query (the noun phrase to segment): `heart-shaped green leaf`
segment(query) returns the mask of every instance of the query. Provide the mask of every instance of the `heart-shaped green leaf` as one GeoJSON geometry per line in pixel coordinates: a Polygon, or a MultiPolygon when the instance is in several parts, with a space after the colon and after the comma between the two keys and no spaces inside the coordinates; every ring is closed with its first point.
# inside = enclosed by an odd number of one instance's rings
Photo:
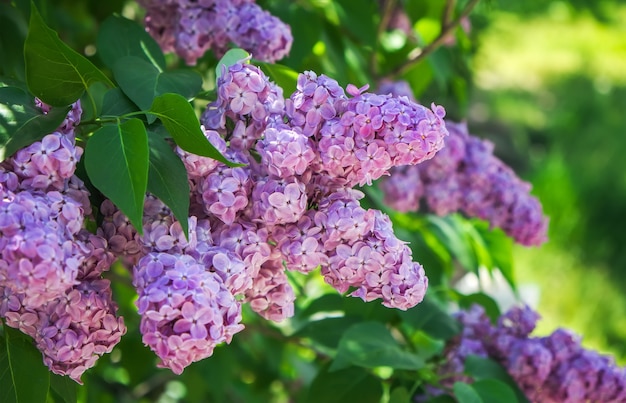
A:
{"type": "MultiPolygon", "coordinates": [[[[190,99],[200,91],[202,86],[202,79],[198,74],[191,70],[177,70],[169,72],[163,72],[157,67],[144,59],[133,56],[125,56],[117,60],[113,68],[114,75],[116,80],[125,94],[142,110],[148,110],[157,96],[168,93],[175,93],[180,95],[186,99],[190,99]]],[[[150,124],[154,121],[155,117],[149,115],[148,120],[150,124]]]]}
{"type": "Polygon", "coordinates": [[[99,57],[109,68],[113,69],[117,60],[125,56],[134,56],[142,59],[152,64],[161,70],[165,70],[165,58],[159,46],[153,38],[147,33],[145,29],[136,22],[127,19],[118,15],[112,15],[105,20],[102,24],[99,31],[96,43],[99,57]]]}
{"type": "Polygon", "coordinates": [[[58,34],[47,26],[41,17],[33,3],[31,3],[31,12],[29,30],[24,49],[26,70],[26,80],[30,92],[48,104],[55,106],[64,106],[75,102],[94,82],[102,82],[113,88],[113,83],[92,63],[83,56],[73,50],[59,39],[58,34]]]}

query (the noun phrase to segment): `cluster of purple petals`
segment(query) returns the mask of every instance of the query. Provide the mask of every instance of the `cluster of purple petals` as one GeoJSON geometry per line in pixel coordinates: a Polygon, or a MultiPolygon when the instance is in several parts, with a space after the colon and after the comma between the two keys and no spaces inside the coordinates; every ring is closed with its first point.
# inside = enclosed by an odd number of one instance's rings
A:
{"type": "MultiPolygon", "coordinates": [[[[116,307],[112,300],[109,281],[101,279],[102,272],[109,269],[114,258],[105,240],[83,229],[84,217],[92,213],[84,184],[73,173],[83,150],[75,146],[74,127],[79,123],[81,112],[80,103],[75,103],[58,130],[18,152],[0,164],[0,315],[7,325],[15,328],[32,337],[43,356],[45,364],[55,373],[69,376],[78,382],[83,372],[94,365],[100,356],[112,350],[126,330],[121,317],[116,317],[116,307]]],[[[36,104],[46,114],[51,108],[37,100],[36,104]]]]}
{"type": "Polygon", "coordinates": [[[255,66],[240,61],[226,69],[218,80],[217,99],[208,106],[202,117],[202,128],[208,141],[228,159],[246,165],[234,167],[175,148],[187,170],[190,187],[189,239],[185,238],[180,225],[163,203],[148,194],[145,203],[142,235],[138,235],[125,216],[107,200],[101,207],[104,219],[99,233],[108,241],[111,250],[133,271],[134,284],[137,290],[143,340],[161,359],[160,365],[179,373],[192,362],[210,356],[217,344],[229,341],[241,329],[241,303],[248,303],[253,310],[266,319],[280,321],[293,315],[295,294],[288,281],[287,270],[309,273],[319,267],[326,281],[339,291],[369,301],[380,298],[387,307],[407,309],[422,301],[428,286],[422,266],[414,262],[409,247],[394,235],[389,218],[377,210],[364,210],[359,203],[364,194],[352,189],[353,185],[375,179],[395,165],[420,162],[431,157],[442,145],[447,132],[443,123],[443,108],[430,110],[408,100],[370,94],[349,86],[350,99],[334,80],[308,72],[299,77],[297,91],[289,98],[255,66]],[[341,163],[347,166],[329,169],[324,159],[325,151],[333,147],[352,156],[341,163]],[[351,119],[360,121],[359,126],[345,123],[351,119]],[[372,161],[367,158],[384,161],[384,166],[372,161]],[[323,133],[337,131],[335,138],[323,133]]]}
{"type": "MultiPolygon", "coordinates": [[[[218,97],[201,117],[209,140],[231,160],[248,163],[247,168],[229,168],[221,164],[197,177],[201,170],[194,164],[187,164],[192,188],[197,190],[193,197],[208,216],[219,218],[218,226],[235,222],[247,222],[265,228],[272,245],[272,260],[264,266],[281,285],[285,276],[276,274],[285,269],[308,273],[320,266],[327,282],[341,292],[348,292],[367,301],[382,299],[385,306],[408,309],[421,301],[428,285],[422,266],[412,261],[411,249],[394,235],[389,218],[378,211],[361,209],[359,202],[363,195],[351,187],[369,182],[387,174],[393,166],[419,163],[432,157],[443,145],[443,139],[447,134],[443,120],[444,110],[440,107],[427,108],[403,98],[371,94],[348,85],[348,96],[335,80],[308,71],[298,77],[296,91],[287,99],[282,99],[282,92],[255,66],[241,62],[230,67],[218,80],[218,97]],[[235,169],[250,175],[248,182],[239,181],[228,189],[243,189],[241,203],[233,202],[228,219],[205,204],[210,196],[217,200],[224,193],[198,196],[205,188],[202,183],[217,172],[224,178],[235,169]],[[247,203],[243,202],[244,193],[249,197],[247,203]]],[[[292,308],[277,304],[281,312],[292,312],[292,308]]],[[[228,200],[234,200],[236,195],[228,193],[228,200]]]]}
{"type": "Polygon", "coordinates": [[[475,217],[489,221],[492,227],[500,228],[519,243],[528,246],[538,246],[547,240],[547,222],[543,214],[540,202],[530,194],[531,186],[517,177],[514,172],[493,154],[493,144],[470,135],[465,124],[446,123],[451,135],[445,139],[446,146],[436,157],[425,163],[418,166],[407,166],[395,168],[392,175],[381,182],[381,187],[385,193],[385,202],[395,209],[403,212],[414,211],[425,206],[427,210],[438,215],[445,215],[459,211],[470,217],[475,217]]]}
{"type": "MultiPolygon", "coordinates": [[[[499,318],[497,324],[493,326],[481,306],[473,306],[470,310],[458,313],[456,318],[463,324],[463,331],[447,348],[446,363],[440,370],[440,374],[456,375],[446,379],[443,386],[451,386],[454,381],[459,380],[472,381],[467,376],[462,375],[465,358],[470,355],[477,355],[495,360],[506,369],[529,400],[535,402],[560,403],[595,402],[614,403],[626,401],[626,368],[617,367],[612,358],[582,347],[578,336],[564,329],[559,329],[545,337],[530,337],[539,315],[528,307],[515,307],[499,318]]],[[[430,392],[441,393],[434,388],[430,392]]]]}
{"type": "Polygon", "coordinates": [[[267,62],[274,62],[283,58],[289,53],[293,39],[289,26],[257,5],[253,0],[202,0],[198,1],[186,0],[140,0],[139,3],[146,8],[145,28],[159,44],[164,52],[174,52],[184,59],[188,65],[192,65],[210,49],[220,58],[228,49],[231,43],[250,52],[256,59],[267,62]]]}

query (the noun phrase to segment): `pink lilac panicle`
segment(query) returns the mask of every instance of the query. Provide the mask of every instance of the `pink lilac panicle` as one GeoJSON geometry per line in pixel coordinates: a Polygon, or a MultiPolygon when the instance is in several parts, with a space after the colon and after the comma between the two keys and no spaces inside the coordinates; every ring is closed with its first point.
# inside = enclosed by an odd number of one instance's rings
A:
{"type": "MultiPolygon", "coordinates": [[[[530,335],[538,318],[538,314],[528,307],[514,307],[502,316],[494,326],[487,317],[482,307],[475,305],[468,311],[458,313],[456,316],[463,326],[463,331],[446,347],[448,362],[464,362],[467,355],[462,345],[472,346],[471,353],[492,359],[503,366],[530,401],[555,403],[560,402],[606,402],[617,403],[626,400],[626,368],[617,367],[612,359],[582,347],[579,337],[564,329],[558,329],[547,337],[534,337],[530,335]]],[[[463,367],[453,368],[449,365],[440,366],[440,375],[456,373],[463,367]]],[[[442,385],[451,387],[453,382],[458,379],[454,377],[446,377],[442,385]]],[[[428,388],[430,394],[439,394],[443,392],[435,388],[428,388]]],[[[472,382],[471,378],[463,378],[464,381],[472,382]]]]}
{"type": "Polygon", "coordinates": [[[140,330],[143,336],[143,342],[151,348],[161,360],[159,366],[169,368],[178,375],[191,363],[211,356],[215,346],[223,342],[230,342],[234,334],[242,330],[240,304],[227,288],[219,274],[209,269],[191,256],[165,253],[151,253],[141,258],[134,270],[134,284],[137,289],[139,297],[137,304],[139,312],[142,316],[140,330]]]}
{"type": "Polygon", "coordinates": [[[258,60],[272,63],[288,55],[293,40],[290,27],[257,5],[251,0],[207,0],[200,2],[186,0],[175,2],[168,0],[142,0],[138,2],[146,9],[145,25],[147,31],[151,34],[165,52],[174,51],[190,65],[194,65],[209,49],[219,58],[227,51],[231,42],[251,53],[258,60]]]}
{"type": "Polygon", "coordinates": [[[450,136],[446,138],[446,147],[432,159],[418,166],[397,168],[392,171],[392,175],[381,182],[381,187],[385,193],[385,203],[400,211],[417,210],[420,206],[418,200],[423,200],[427,210],[438,215],[445,215],[459,211],[470,217],[480,218],[489,221],[493,227],[500,228],[518,243],[528,246],[538,246],[546,241],[548,220],[544,217],[540,202],[530,194],[530,185],[517,177],[513,171],[500,160],[493,155],[493,144],[470,135],[465,124],[456,124],[447,122],[450,136]],[[415,187],[406,187],[406,178],[415,178],[415,187]]]}

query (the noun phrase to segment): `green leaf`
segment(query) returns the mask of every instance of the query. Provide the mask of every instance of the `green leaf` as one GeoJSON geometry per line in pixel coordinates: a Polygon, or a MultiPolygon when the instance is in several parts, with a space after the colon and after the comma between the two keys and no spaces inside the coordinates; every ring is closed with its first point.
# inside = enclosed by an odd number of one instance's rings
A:
{"type": "Polygon", "coordinates": [[[51,133],[62,123],[66,116],[69,108],[52,108],[49,113],[45,114],[35,106],[33,97],[17,87],[2,87],[0,91],[0,161],[6,159],[18,150],[31,144],[41,139],[46,135],[51,133]]]}
{"type": "Polygon", "coordinates": [[[143,123],[138,119],[131,119],[123,123],[116,125],[106,125],[95,132],[87,143],[85,151],[85,166],[88,176],[95,187],[107,197],[126,215],[137,230],[142,234],[142,222],[144,199],[147,188],[149,164],[149,152],[147,134],[143,123]]]}
{"type": "Polygon", "coordinates": [[[366,46],[375,43],[378,25],[379,13],[377,2],[369,0],[362,1],[344,0],[337,0],[336,7],[341,25],[347,29],[353,36],[356,42],[366,46]]]}
{"type": "Polygon", "coordinates": [[[102,105],[101,116],[111,116],[115,117],[138,111],[137,107],[123,92],[120,88],[116,87],[111,89],[104,94],[102,105]]]}
{"type": "Polygon", "coordinates": [[[216,67],[216,82],[230,66],[242,61],[249,60],[250,54],[244,50],[239,48],[235,48],[227,51],[224,55],[219,61],[216,67]]]}
{"type": "Polygon", "coordinates": [[[5,75],[14,77],[23,80],[24,76],[24,58],[23,53],[24,43],[28,29],[26,22],[16,8],[12,7],[8,4],[0,4],[0,59],[3,63],[0,63],[0,75],[5,75]]]}
{"type": "Polygon", "coordinates": [[[454,395],[457,399],[459,403],[484,403],[481,397],[475,389],[470,385],[466,383],[460,382],[455,382],[453,386],[454,395]]]}
{"type": "Polygon", "coordinates": [[[30,92],[48,104],[55,106],[65,106],[74,102],[94,83],[99,81],[113,87],[113,83],[97,68],[87,59],[73,50],[59,39],[58,34],[46,25],[34,5],[32,3],[29,30],[24,47],[26,71],[26,79],[30,92]]]}
{"type": "Polygon", "coordinates": [[[148,139],[150,154],[147,190],[157,197],[171,209],[175,217],[180,223],[186,237],[188,238],[188,220],[190,199],[189,195],[190,191],[186,168],[181,160],[171,148],[169,144],[161,138],[156,135],[150,135],[148,139]]]}
{"type": "Polygon", "coordinates": [[[168,93],[155,98],[149,112],[159,118],[178,146],[184,150],[202,156],[209,157],[222,162],[232,167],[241,166],[243,165],[230,162],[208,141],[200,127],[200,124],[193,108],[185,98],[177,94],[168,93]]]}
{"type": "Polygon", "coordinates": [[[327,347],[335,349],[338,347],[342,335],[352,326],[361,321],[360,319],[352,316],[347,316],[345,317],[331,317],[309,322],[296,332],[293,336],[309,338],[327,347]]]}
{"type": "Polygon", "coordinates": [[[467,236],[461,226],[451,217],[440,217],[433,215],[429,215],[428,220],[432,226],[432,229],[442,241],[450,250],[454,256],[461,264],[464,268],[472,272],[477,273],[478,269],[478,264],[475,257],[474,252],[470,244],[467,236]]]}
{"type": "Polygon", "coordinates": [[[507,384],[495,379],[485,379],[473,383],[472,386],[484,403],[500,403],[504,402],[511,403],[517,403],[518,400],[513,390],[507,384]]]}
{"type": "Polygon", "coordinates": [[[100,116],[102,108],[103,98],[108,89],[102,82],[96,82],[90,86],[88,90],[81,96],[81,106],[83,110],[81,117],[81,121],[85,121],[94,119],[100,116]]]}
{"type": "Polygon", "coordinates": [[[364,322],[353,325],[345,332],[340,341],[336,357],[328,371],[334,371],[353,365],[369,368],[384,366],[400,369],[418,370],[425,365],[423,360],[417,356],[404,350],[393,337],[388,329],[380,322],[364,322]]]}
{"type": "MultiPolygon", "coordinates": [[[[148,110],[157,96],[168,93],[174,93],[182,95],[185,99],[190,99],[200,91],[202,87],[202,79],[199,74],[191,70],[177,70],[169,72],[163,72],[151,63],[135,56],[125,56],[117,60],[113,68],[113,72],[116,80],[125,94],[142,110],[148,110]]],[[[153,122],[155,117],[149,116],[149,123],[153,122]]]]}
{"type": "Polygon", "coordinates": [[[412,403],[411,395],[410,395],[408,390],[404,387],[395,387],[391,392],[389,398],[389,403],[412,403]]]}
{"type": "Polygon", "coordinates": [[[70,378],[66,376],[61,376],[50,372],[50,386],[53,391],[66,403],[77,403],[77,383],[70,378]]]}
{"type": "Polygon", "coordinates": [[[316,313],[321,312],[343,311],[343,303],[345,298],[340,295],[336,293],[329,293],[321,296],[312,301],[300,314],[301,317],[307,317],[311,316],[316,313]]]}
{"type": "Polygon", "coordinates": [[[134,56],[142,59],[152,64],[160,70],[164,70],[166,66],[165,58],[161,49],[155,40],[139,24],[118,15],[111,15],[102,24],[99,30],[96,43],[100,59],[112,70],[117,61],[125,56],[134,56]]]}
{"type": "Polygon", "coordinates": [[[297,84],[298,72],[284,65],[258,62],[258,65],[272,81],[282,88],[285,96],[287,97],[295,91],[297,84]]]}
{"type": "Polygon", "coordinates": [[[500,381],[506,384],[514,392],[517,401],[527,403],[528,401],[523,392],[519,388],[515,381],[506,370],[506,369],[496,362],[490,359],[474,355],[469,355],[466,359],[464,365],[465,372],[477,381],[487,380],[491,379],[500,381]]]}
{"type": "Polygon", "coordinates": [[[406,311],[400,311],[399,314],[402,320],[414,328],[421,330],[436,338],[447,340],[459,333],[461,329],[459,323],[455,320],[436,303],[430,297],[426,297],[421,303],[406,311]]]}
{"type": "Polygon", "coordinates": [[[321,370],[313,381],[310,387],[306,402],[311,403],[321,402],[328,403],[342,403],[352,401],[362,403],[379,403],[383,393],[381,381],[361,368],[352,367],[337,371],[330,372],[325,369],[321,370]]]}
{"type": "Polygon", "coordinates": [[[33,344],[33,340],[15,329],[4,326],[4,338],[0,338],[0,402],[7,403],[42,403],[46,402],[49,386],[49,372],[42,362],[42,355],[33,344]]]}

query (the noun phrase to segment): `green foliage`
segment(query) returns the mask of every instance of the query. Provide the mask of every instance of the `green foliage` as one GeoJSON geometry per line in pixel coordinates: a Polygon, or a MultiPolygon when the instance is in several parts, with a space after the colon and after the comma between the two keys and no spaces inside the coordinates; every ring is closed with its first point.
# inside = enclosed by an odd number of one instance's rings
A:
{"type": "Polygon", "coordinates": [[[350,400],[373,403],[379,402],[383,394],[383,388],[380,382],[377,378],[360,368],[355,367],[352,367],[332,372],[322,369],[313,381],[309,390],[308,398],[306,401],[311,403],[320,401],[338,403],[350,400]]]}
{"type": "MultiPolygon", "coordinates": [[[[202,80],[198,74],[189,70],[179,70],[171,72],[163,72],[155,65],[141,58],[133,56],[125,56],[117,59],[113,67],[114,77],[125,95],[135,103],[141,110],[148,110],[158,96],[174,93],[178,94],[187,99],[192,97],[201,90],[202,80]]],[[[152,123],[157,117],[153,115],[148,115],[148,123],[152,123]]]]}
{"type": "Polygon", "coordinates": [[[149,133],[148,141],[149,149],[149,168],[148,175],[147,190],[169,206],[176,219],[180,222],[184,233],[188,235],[189,195],[190,190],[188,181],[180,180],[187,175],[185,167],[181,160],[172,150],[168,143],[153,133],[149,133]]]}
{"type": "Polygon", "coordinates": [[[376,322],[363,322],[354,325],[347,329],[340,338],[336,357],[329,369],[329,373],[352,365],[370,368],[385,366],[400,369],[418,370],[424,366],[424,362],[417,356],[403,350],[399,343],[395,340],[390,332],[383,324],[376,322]]]}
{"type": "Polygon", "coordinates": [[[102,82],[113,87],[112,82],[91,62],[73,50],[59,39],[58,34],[47,26],[33,3],[31,14],[28,35],[25,42],[24,49],[26,68],[26,80],[30,92],[43,101],[54,106],[66,106],[77,100],[94,82],[102,82]]]}
{"type": "Polygon", "coordinates": [[[115,125],[106,125],[97,130],[90,138],[85,151],[85,166],[91,182],[126,215],[137,230],[142,233],[142,224],[144,197],[147,189],[149,165],[149,154],[148,139],[145,127],[139,119],[131,119],[115,125]],[[102,167],[108,167],[104,171],[102,167]]]}
{"type": "Polygon", "coordinates": [[[7,86],[0,88],[0,161],[9,157],[18,150],[29,145],[55,130],[65,118],[70,108],[58,108],[51,111],[47,114],[42,113],[35,105],[32,97],[20,88],[7,86]]]}
{"type": "Polygon", "coordinates": [[[32,343],[32,339],[15,329],[5,326],[0,340],[0,401],[8,403],[26,403],[45,402],[50,383],[50,374],[47,368],[42,364],[41,354],[32,343]]]}

